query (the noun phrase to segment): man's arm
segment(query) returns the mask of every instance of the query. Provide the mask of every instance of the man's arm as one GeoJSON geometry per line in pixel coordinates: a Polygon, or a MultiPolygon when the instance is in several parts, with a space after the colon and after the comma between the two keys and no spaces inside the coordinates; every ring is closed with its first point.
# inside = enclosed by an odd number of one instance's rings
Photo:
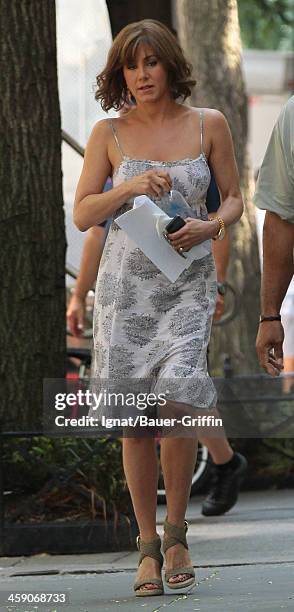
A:
{"type": "Polygon", "coordinates": [[[261,293],[261,310],[263,315],[269,316],[279,314],[281,306],[294,272],[293,254],[294,240],[294,224],[283,220],[276,214],[266,211],[263,233],[263,273],[261,293]]]}
{"type": "MultiPolygon", "coordinates": [[[[267,211],[265,218],[263,233],[263,271],[261,291],[261,312],[263,316],[274,316],[279,314],[281,306],[294,272],[293,254],[294,242],[294,224],[281,219],[277,214],[267,211]]],[[[284,337],[282,324],[278,321],[265,321],[260,324],[256,345],[260,364],[270,375],[277,376],[283,368],[283,352],[282,348],[284,337]]]]}

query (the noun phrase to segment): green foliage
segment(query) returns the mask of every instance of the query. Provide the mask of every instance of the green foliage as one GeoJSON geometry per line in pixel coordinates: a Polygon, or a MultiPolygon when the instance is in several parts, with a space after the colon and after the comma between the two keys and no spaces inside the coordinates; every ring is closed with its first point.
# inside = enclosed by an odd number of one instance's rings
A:
{"type": "Polygon", "coordinates": [[[245,48],[281,50],[293,50],[293,33],[294,17],[293,0],[238,0],[238,8],[242,42],[245,48]]]}
{"type": "Polygon", "coordinates": [[[130,500],[123,473],[121,457],[121,445],[118,440],[73,438],[51,438],[43,437],[9,439],[4,443],[3,458],[5,481],[7,519],[12,521],[53,520],[104,518],[116,516],[118,512],[128,513],[130,509],[130,500]]]}

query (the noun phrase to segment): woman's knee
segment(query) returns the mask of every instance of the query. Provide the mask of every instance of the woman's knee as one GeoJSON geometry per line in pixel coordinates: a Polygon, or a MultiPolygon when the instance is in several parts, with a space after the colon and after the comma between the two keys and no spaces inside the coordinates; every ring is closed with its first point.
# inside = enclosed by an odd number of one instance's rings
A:
{"type": "Polygon", "coordinates": [[[154,437],[150,437],[144,436],[140,435],[142,436],[124,437],[121,439],[123,447],[130,447],[139,448],[146,447],[151,448],[155,446],[156,440],[154,437]]]}

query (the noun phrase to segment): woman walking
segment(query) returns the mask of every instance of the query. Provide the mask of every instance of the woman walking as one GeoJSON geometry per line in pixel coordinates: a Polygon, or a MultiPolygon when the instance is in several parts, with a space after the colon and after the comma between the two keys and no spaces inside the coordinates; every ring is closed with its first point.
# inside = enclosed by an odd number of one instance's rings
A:
{"type": "MultiPolygon", "coordinates": [[[[97,279],[94,318],[94,360],[92,376],[98,379],[121,380],[125,377],[142,380],[153,387],[148,390],[156,393],[163,380],[174,381],[173,400],[195,408],[213,408],[216,403],[215,389],[207,373],[206,354],[216,296],[216,280],[213,256],[209,255],[194,262],[172,284],[150,261],[115,223],[115,218],[132,207],[134,198],[145,193],[160,206],[160,198],[172,188],[182,192],[195,218],[188,218],[183,228],[169,236],[172,246],[181,253],[208,239],[222,237],[226,227],[238,220],[242,213],[242,203],[230,132],[225,118],[217,110],[189,108],[184,103],[195,83],[191,77],[191,70],[175,38],[167,28],[155,20],[144,20],[127,26],[114,39],[105,69],[97,78],[96,98],[105,110],[118,109],[132,96],[137,104],[129,113],[116,119],[99,121],[94,127],[87,146],[83,168],[76,194],[74,217],[77,226],[82,232],[112,216],[113,220],[106,242],[97,279]],[[218,217],[209,222],[205,206],[206,194],[210,179],[208,159],[223,198],[218,217]],[[113,190],[101,193],[108,175],[113,177],[113,190]]],[[[138,543],[140,554],[138,573],[134,588],[137,596],[163,594],[161,541],[156,531],[156,513],[158,466],[154,437],[123,438],[123,465],[140,532],[138,543]]],[[[167,497],[167,515],[164,525],[165,580],[170,588],[182,588],[196,582],[187,544],[185,516],[197,450],[197,439],[193,437],[163,438],[161,442],[161,461],[167,497]]]]}

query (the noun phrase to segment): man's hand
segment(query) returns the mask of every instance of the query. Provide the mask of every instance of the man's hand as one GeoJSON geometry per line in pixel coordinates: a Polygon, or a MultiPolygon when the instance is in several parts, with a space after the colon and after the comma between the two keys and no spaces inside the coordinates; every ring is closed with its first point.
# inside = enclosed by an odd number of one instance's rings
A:
{"type": "Polygon", "coordinates": [[[280,321],[264,321],[259,325],[259,329],[256,341],[256,346],[259,362],[261,367],[266,370],[266,372],[272,376],[279,376],[279,375],[283,369],[283,350],[284,332],[283,327],[280,321]]]}

